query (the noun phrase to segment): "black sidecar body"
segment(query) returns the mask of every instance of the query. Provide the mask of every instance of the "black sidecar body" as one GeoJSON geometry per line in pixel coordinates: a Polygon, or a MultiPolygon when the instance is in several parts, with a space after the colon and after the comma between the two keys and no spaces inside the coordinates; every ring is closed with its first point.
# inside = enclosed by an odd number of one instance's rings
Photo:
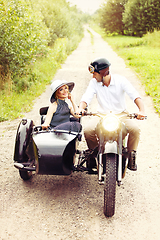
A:
{"type": "MultiPolygon", "coordinates": [[[[74,168],[74,164],[76,153],[77,148],[77,144],[81,139],[81,135],[80,133],[63,130],[53,130],[55,129],[42,130],[41,126],[34,126],[33,120],[27,119],[22,119],[18,127],[17,132],[15,143],[14,158],[14,166],[19,169],[20,176],[24,181],[30,178],[32,174],[32,171],[34,171],[38,174],[59,175],[67,175],[71,174],[74,168]]],[[[42,118],[41,121],[42,124],[42,118]]]]}

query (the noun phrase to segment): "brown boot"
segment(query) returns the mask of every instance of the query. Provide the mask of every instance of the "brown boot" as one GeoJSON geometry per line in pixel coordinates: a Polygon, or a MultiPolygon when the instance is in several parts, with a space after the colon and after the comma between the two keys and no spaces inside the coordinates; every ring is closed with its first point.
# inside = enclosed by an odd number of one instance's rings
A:
{"type": "Polygon", "coordinates": [[[136,171],[137,170],[136,157],[136,150],[135,152],[134,150],[130,152],[128,162],[128,169],[133,170],[131,171],[136,171]]]}

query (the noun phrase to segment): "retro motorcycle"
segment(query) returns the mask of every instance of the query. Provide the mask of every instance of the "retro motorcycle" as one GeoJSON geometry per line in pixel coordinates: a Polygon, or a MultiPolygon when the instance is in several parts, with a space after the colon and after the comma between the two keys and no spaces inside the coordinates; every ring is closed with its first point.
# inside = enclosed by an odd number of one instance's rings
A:
{"type": "MultiPolygon", "coordinates": [[[[88,165],[91,158],[95,157],[99,183],[104,185],[104,213],[106,217],[114,216],[115,209],[116,181],[119,187],[125,174],[127,167],[128,152],[126,146],[127,140],[126,140],[128,132],[126,127],[122,120],[112,113],[107,115],[101,115],[97,113],[86,113],[85,116],[98,116],[100,119],[98,126],[99,132],[99,144],[93,151],[83,150],[81,151],[77,149],[78,143],[81,139],[82,136],[80,132],[75,132],[63,130],[58,130],[52,129],[42,130],[42,126],[35,126],[32,120],[23,118],[18,127],[15,143],[14,160],[14,165],[19,171],[20,176],[24,181],[31,178],[33,170],[37,174],[60,175],[69,175],[74,171],[88,171],[88,165]],[[76,156],[78,156],[78,161],[75,163],[76,156]]],[[[40,108],[41,124],[43,123],[48,108],[40,108]]],[[[136,114],[129,114],[128,118],[136,118],[136,114]]],[[[75,121],[75,119],[71,119],[71,121],[75,121]]]]}
{"type": "MultiPolygon", "coordinates": [[[[115,207],[116,185],[116,181],[119,187],[121,186],[122,180],[125,176],[126,170],[127,170],[129,153],[127,147],[128,131],[123,121],[123,117],[127,117],[131,119],[137,118],[137,114],[133,113],[134,114],[128,114],[127,116],[122,114],[118,115],[111,113],[106,115],[97,113],[85,113],[85,115],[98,116],[100,120],[97,126],[97,133],[99,140],[98,149],[96,147],[91,154],[94,157],[96,152],[97,159],[98,179],[100,184],[104,184],[104,213],[106,217],[112,217],[115,212],[115,207]]],[[[146,115],[143,119],[147,119],[146,115]]]]}

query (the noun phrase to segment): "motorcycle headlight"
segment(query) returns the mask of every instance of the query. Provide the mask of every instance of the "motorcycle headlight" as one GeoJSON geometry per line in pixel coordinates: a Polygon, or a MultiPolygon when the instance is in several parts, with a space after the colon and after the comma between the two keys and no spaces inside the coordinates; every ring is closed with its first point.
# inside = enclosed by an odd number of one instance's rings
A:
{"type": "Polygon", "coordinates": [[[108,115],[110,116],[106,116],[103,120],[103,126],[106,131],[111,132],[118,130],[119,126],[120,126],[120,122],[118,118],[115,116],[108,115]]]}

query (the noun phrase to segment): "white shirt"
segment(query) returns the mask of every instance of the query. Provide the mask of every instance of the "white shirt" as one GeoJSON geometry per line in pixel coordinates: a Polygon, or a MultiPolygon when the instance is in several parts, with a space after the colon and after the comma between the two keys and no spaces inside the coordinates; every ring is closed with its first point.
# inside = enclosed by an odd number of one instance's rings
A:
{"type": "Polygon", "coordinates": [[[98,111],[102,113],[108,113],[112,111],[113,113],[117,114],[122,112],[126,110],[125,98],[125,94],[126,92],[133,101],[140,96],[139,94],[129,81],[124,77],[120,75],[116,74],[111,74],[111,81],[109,86],[103,86],[102,82],[97,82],[95,78],[92,78],[86,90],[81,99],[81,103],[83,100],[88,106],[91,101],[95,93],[98,101],[98,111]]]}

